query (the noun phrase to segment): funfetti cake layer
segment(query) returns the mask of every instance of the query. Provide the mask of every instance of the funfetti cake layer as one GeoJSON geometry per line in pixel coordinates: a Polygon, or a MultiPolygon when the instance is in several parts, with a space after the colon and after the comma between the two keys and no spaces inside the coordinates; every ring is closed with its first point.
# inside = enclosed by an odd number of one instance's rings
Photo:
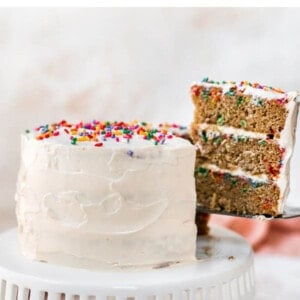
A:
{"type": "Polygon", "coordinates": [[[240,82],[216,82],[205,78],[201,83],[192,85],[191,94],[195,107],[194,120],[191,126],[191,135],[194,142],[198,147],[196,166],[196,176],[198,196],[198,203],[209,209],[224,210],[237,213],[263,214],[275,216],[282,213],[285,200],[289,190],[289,164],[293,149],[297,114],[297,105],[294,100],[297,96],[297,92],[286,93],[280,89],[244,81],[240,82]]]}
{"type": "Polygon", "coordinates": [[[196,241],[195,208],[196,202],[194,172],[195,156],[195,148],[189,141],[175,136],[166,130],[156,129],[145,123],[103,122],[97,121],[73,124],[63,121],[58,123],[40,126],[35,130],[22,134],[21,166],[18,179],[16,199],[19,234],[22,253],[28,258],[53,263],[91,269],[111,267],[139,267],[144,266],[155,267],[161,264],[190,261],[195,259],[196,241]]]}
{"type": "Polygon", "coordinates": [[[280,189],[278,185],[271,181],[258,180],[254,177],[249,177],[241,175],[234,175],[234,173],[220,169],[213,165],[205,164],[198,164],[199,167],[195,170],[197,196],[201,206],[209,210],[215,211],[219,211],[223,210],[228,212],[232,212],[240,214],[267,215],[275,215],[278,209],[278,200],[280,196],[280,189]]]}
{"type": "Polygon", "coordinates": [[[278,142],[264,134],[258,134],[252,135],[247,131],[239,129],[235,130],[223,128],[217,125],[201,124],[195,128],[193,135],[201,152],[201,157],[198,158],[204,163],[216,165],[220,168],[233,171],[237,169],[241,169],[248,173],[262,178],[275,179],[279,176],[285,154],[285,148],[280,147],[278,142]]]}

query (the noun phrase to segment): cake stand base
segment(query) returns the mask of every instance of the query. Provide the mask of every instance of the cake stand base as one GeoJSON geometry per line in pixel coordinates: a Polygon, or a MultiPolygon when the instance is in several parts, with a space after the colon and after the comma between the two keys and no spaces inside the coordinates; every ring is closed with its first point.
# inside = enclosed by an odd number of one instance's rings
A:
{"type": "Polygon", "coordinates": [[[17,230],[13,229],[0,234],[0,300],[40,300],[65,299],[80,300],[84,299],[89,300],[99,299],[104,300],[183,300],[230,299],[253,299],[254,293],[253,259],[251,247],[243,238],[231,231],[211,225],[210,235],[198,238],[197,245],[197,261],[186,264],[179,264],[168,267],[157,269],[105,271],[93,271],[72,268],[31,261],[25,258],[20,254],[17,239],[17,230]]]}

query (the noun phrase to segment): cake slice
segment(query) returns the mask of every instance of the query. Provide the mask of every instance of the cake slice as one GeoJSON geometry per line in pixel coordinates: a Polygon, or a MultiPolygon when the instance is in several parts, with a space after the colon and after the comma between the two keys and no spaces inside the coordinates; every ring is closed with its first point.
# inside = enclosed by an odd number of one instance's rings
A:
{"type": "Polygon", "coordinates": [[[197,147],[196,169],[195,173],[198,205],[206,209],[216,211],[220,210],[232,213],[242,214],[278,216],[283,213],[284,203],[289,191],[289,166],[294,144],[294,137],[298,110],[296,100],[297,92],[286,93],[280,89],[246,81],[239,82],[217,82],[204,78],[201,83],[192,85],[191,94],[195,107],[194,120],[191,126],[191,136],[197,147]]]}

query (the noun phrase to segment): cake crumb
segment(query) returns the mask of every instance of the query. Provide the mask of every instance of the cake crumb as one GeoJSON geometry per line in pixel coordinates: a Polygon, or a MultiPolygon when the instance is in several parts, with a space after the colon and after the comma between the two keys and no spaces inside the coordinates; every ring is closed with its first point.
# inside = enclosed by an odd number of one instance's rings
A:
{"type": "Polygon", "coordinates": [[[171,264],[171,262],[164,262],[166,263],[162,263],[157,265],[152,268],[154,269],[159,269],[169,267],[171,264]]]}
{"type": "Polygon", "coordinates": [[[212,247],[208,246],[203,246],[205,247],[202,247],[203,252],[208,256],[212,256],[212,249],[213,251],[212,247]]]}

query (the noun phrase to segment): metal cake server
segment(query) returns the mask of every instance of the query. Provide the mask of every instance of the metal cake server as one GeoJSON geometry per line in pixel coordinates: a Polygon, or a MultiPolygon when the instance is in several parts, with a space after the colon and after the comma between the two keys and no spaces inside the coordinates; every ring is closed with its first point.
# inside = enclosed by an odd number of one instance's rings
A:
{"type": "Polygon", "coordinates": [[[197,205],[197,212],[200,213],[217,214],[230,216],[235,217],[241,217],[259,219],[263,220],[282,219],[288,219],[293,218],[300,217],[300,207],[286,206],[285,206],[283,214],[277,216],[263,215],[262,215],[240,214],[231,212],[228,212],[224,210],[216,211],[218,210],[210,210],[197,205]]]}

